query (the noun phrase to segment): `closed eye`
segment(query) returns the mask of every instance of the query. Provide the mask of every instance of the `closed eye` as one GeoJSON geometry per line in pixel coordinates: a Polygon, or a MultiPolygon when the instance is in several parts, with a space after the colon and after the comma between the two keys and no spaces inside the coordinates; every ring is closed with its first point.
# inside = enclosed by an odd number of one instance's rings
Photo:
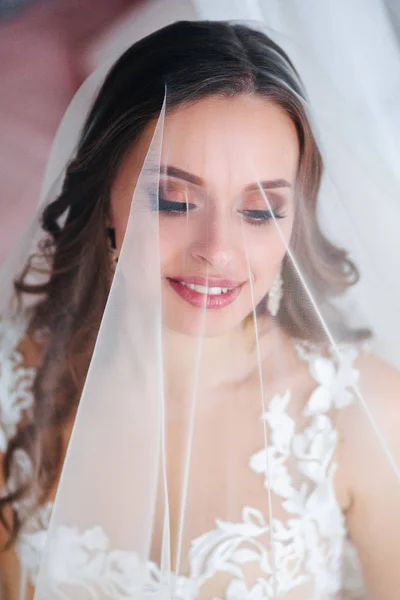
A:
{"type": "Polygon", "coordinates": [[[158,211],[173,214],[178,214],[185,213],[195,208],[195,205],[190,203],[184,202],[178,202],[162,199],[164,198],[159,198],[158,205],[158,211]]]}
{"type": "Polygon", "coordinates": [[[283,219],[284,215],[272,210],[254,210],[244,209],[239,211],[242,215],[246,217],[249,221],[254,223],[259,224],[272,219],[283,219]]]}

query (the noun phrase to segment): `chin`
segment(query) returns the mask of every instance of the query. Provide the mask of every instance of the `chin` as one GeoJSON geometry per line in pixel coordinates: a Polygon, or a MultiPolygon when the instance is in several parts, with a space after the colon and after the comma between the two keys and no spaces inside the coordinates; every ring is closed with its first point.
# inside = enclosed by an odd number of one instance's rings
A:
{"type": "Polygon", "coordinates": [[[194,315],[192,311],[177,311],[172,316],[164,315],[164,323],[167,328],[174,332],[194,338],[211,338],[220,337],[228,334],[243,324],[245,320],[245,316],[239,319],[236,314],[234,319],[232,315],[222,315],[224,308],[220,311],[207,311],[206,314],[201,315],[199,310],[198,315],[194,315]]]}
{"type": "MultiPolygon", "coordinates": [[[[252,300],[247,289],[243,289],[228,305],[205,308],[194,305],[194,301],[188,302],[173,290],[169,284],[164,287],[163,302],[163,323],[168,329],[177,333],[195,338],[201,337],[206,338],[222,337],[231,333],[244,325],[253,318],[252,300]]],[[[257,306],[258,294],[255,299],[257,306]]]]}

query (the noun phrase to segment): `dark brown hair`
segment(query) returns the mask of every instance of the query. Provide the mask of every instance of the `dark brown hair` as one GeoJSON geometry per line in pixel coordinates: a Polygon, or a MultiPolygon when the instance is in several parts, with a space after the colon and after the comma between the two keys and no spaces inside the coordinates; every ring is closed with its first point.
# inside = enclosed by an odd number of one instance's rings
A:
{"type": "MultiPolygon", "coordinates": [[[[336,315],[329,300],[357,281],[358,273],[345,251],[334,246],[322,234],[315,214],[322,171],[322,161],[301,100],[305,95],[294,67],[283,51],[263,33],[244,26],[220,22],[179,22],[150,35],[127,50],[111,69],[87,118],[76,154],[67,169],[61,194],[43,211],[42,225],[49,238],[40,251],[49,258],[49,278],[43,285],[30,285],[26,279],[33,267],[29,264],[15,286],[19,295],[38,295],[28,333],[42,332],[41,361],[33,387],[34,405],[32,417],[25,421],[8,445],[4,462],[5,480],[9,478],[16,451],[21,448],[29,454],[34,467],[34,481],[0,500],[0,518],[9,531],[10,542],[14,541],[22,522],[14,510],[12,524],[6,522],[5,509],[35,488],[37,504],[42,501],[58,476],[63,458],[61,427],[73,418],[88,369],[111,282],[109,243],[106,232],[111,187],[123,158],[149,122],[159,115],[166,88],[168,92],[167,110],[212,95],[258,94],[279,105],[289,115],[297,130],[300,152],[297,192],[302,206],[292,241],[294,255],[302,259],[301,270],[306,280],[313,281],[313,292],[318,302],[332,316],[336,315]]],[[[321,328],[314,311],[307,301],[299,301],[304,294],[304,286],[298,279],[291,261],[286,260],[283,268],[284,294],[278,321],[294,336],[315,339],[321,337],[321,328]]],[[[361,333],[344,329],[343,334],[356,336],[361,333]]]]}

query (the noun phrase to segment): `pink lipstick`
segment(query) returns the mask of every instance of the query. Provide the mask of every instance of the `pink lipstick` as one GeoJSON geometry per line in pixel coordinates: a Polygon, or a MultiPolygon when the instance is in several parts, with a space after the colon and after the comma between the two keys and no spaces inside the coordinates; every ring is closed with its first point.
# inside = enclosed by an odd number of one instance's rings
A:
{"type": "Polygon", "coordinates": [[[234,302],[240,293],[244,284],[231,280],[219,278],[209,278],[194,276],[186,277],[166,278],[174,291],[183,299],[195,307],[210,309],[223,308],[234,302]]]}

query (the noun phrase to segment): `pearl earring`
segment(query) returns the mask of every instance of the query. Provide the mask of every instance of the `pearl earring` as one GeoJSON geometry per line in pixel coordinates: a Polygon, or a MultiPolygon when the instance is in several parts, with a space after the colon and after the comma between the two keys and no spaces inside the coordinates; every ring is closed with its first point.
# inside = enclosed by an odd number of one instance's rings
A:
{"type": "Polygon", "coordinates": [[[270,314],[274,317],[278,314],[280,306],[281,301],[283,296],[283,280],[280,271],[273,281],[270,289],[268,294],[267,305],[268,310],[270,314]]]}

